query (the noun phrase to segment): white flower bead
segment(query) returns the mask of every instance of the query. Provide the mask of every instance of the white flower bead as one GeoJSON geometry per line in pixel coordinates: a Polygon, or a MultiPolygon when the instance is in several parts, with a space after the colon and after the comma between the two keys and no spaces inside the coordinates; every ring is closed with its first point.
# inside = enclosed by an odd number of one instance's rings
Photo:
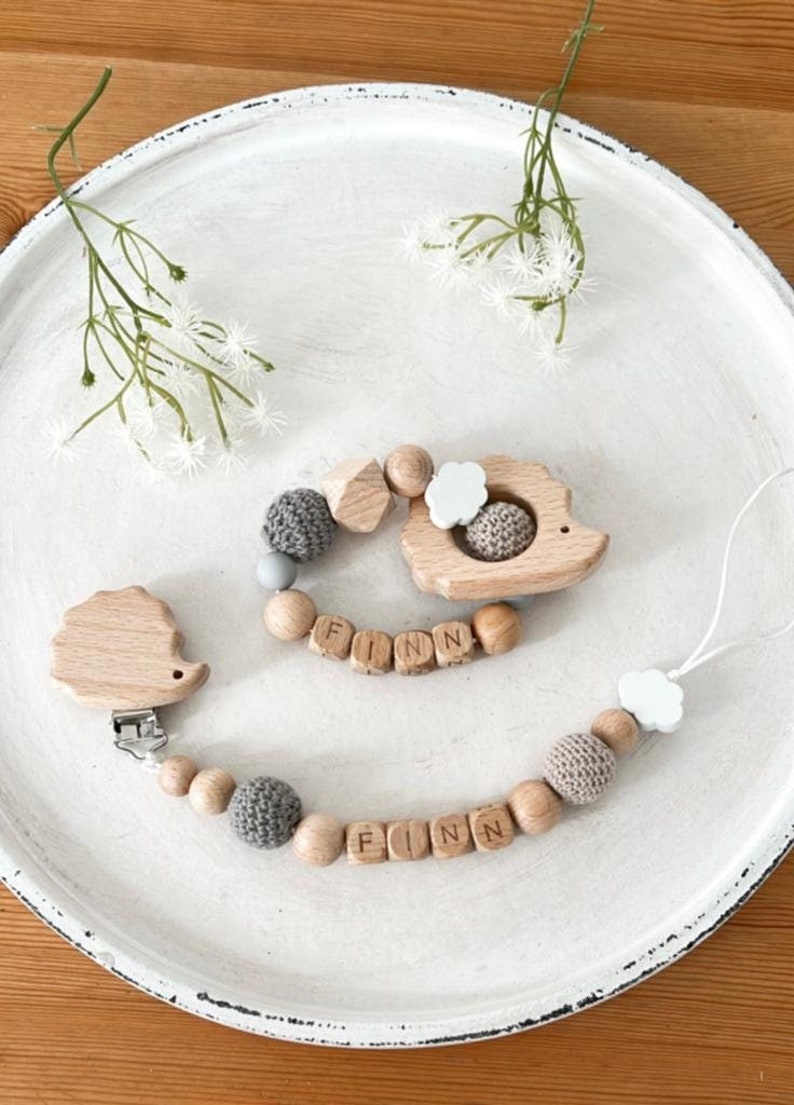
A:
{"type": "Polygon", "coordinates": [[[451,529],[458,525],[465,525],[472,521],[487,500],[486,473],[478,463],[469,461],[461,463],[453,462],[444,463],[430,482],[425,492],[425,500],[429,509],[432,524],[441,529],[451,529]]]}
{"type": "Polygon", "coordinates": [[[670,733],[678,729],[683,719],[683,689],[663,672],[657,669],[649,669],[642,671],[626,672],[619,680],[618,689],[619,700],[623,709],[633,714],[642,729],[647,732],[657,730],[664,733],[670,733]]]}

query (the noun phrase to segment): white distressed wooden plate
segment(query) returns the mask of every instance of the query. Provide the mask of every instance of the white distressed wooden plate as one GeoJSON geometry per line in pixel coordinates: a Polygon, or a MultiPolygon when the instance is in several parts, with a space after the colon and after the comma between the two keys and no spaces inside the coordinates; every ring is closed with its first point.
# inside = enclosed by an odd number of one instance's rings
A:
{"type": "MultiPolygon", "coordinates": [[[[566,121],[555,139],[572,194],[580,197],[597,291],[573,314],[574,366],[562,376],[539,372],[529,343],[472,297],[453,298],[398,255],[402,226],[429,207],[506,209],[516,196],[526,107],[485,95],[409,84],[300,90],[228,108],[148,140],[89,175],[83,193],[120,217],[137,217],[191,272],[195,298],[209,311],[251,319],[280,372],[272,381],[291,426],[244,474],[151,486],[120,452],[109,426],[95,429],[90,461],[55,469],[43,454],[41,422],[75,395],[85,291],[80,246],[61,209],[50,206],[0,257],[0,404],[2,672],[0,676],[0,873],[11,888],[66,939],[123,978],[177,1006],[235,1027],[285,1038],[343,1045],[400,1046],[475,1039],[541,1024],[618,993],[690,949],[737,907],[779,861],[792,837],[794,782],[792,643],[760,648],[690,677],[685,727],[644,740],[603,802],[572,814],[548,837],[446,863],[306,870],[286,850],[263,855],[235,841],[222,820],[200,819],[182,802],[166,800],[131,758],[114,751],[106,719],[71,702],[48,682],[48,643],[63,609],[96,590],[141,582],[170,602],[187,637],[186,656],[212,664],[212,679],[194,700],[165,714],[177,748],[246,777],[266,771],[293,782],[307,805],[346,818],[463,810],[538,772],[548,743],[614,702],[616,679],[626,668],[681,661],[708,621],[723,540],[733,514],[757,481],[794,456],[793,296],[766,258],[722,212],[664,169],[589,128],[566,121]],[[284,486],[318,482],[327,466],[351,454],[382,454],[404,440],[423,442],[439,461],[500,451],[541,460],[574,488],[577,516],[613,535],[600,573],[569,593],[538,598],[527,612],[526,643],[513,654],[419,680],[370,679],[265,638],[254,572],[263,508],[284,486]]],[[[414,592],[398,550],[399,517],[373,539],[340,538],[333,553],[302,575],[321,607],[390,629],[433,624],[449,607],[414,592]]],[[[725,633],[773,622],[792,596],[792,490],[777,488],[757,509],[738,548],[725,633]]]]}

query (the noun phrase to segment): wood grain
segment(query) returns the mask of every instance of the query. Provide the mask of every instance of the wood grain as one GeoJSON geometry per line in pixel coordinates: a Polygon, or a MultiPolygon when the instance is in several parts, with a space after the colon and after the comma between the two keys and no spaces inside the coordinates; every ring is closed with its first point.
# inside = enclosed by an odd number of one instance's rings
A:
{"type": "MultiPolygon", "coordinates": [[[[0,1099],[3,1105],[162,1105],[246,1105],[250,1103],[348,1105],[484,1105],[496,1100],[541,1100],[548,1105],[791,1105],[794,1076],[791,1041],[794,1009],[794,860],[790,857],[733,919],[684,960],[612,1001],[534,1032],[478,1044],[404,1053],[333,1051],[263,1040],[204,1022],[143,995],[78,954],[4,890],[0,892],[0,1099]]],[[[159,128],[233,100],[303,84],[397,78],[457,83],[532,99],[558,72],[560,42],[577,18],[580,0],[366,0],[175,0],[171,3],[89,0],[66,8],[55,0],[0,0],[0,244],[52,196],[43,161],[48,138],[31,127],[64,121],[82,100],[106,61],[116,65],[114,80],[79,145],[85,169],[159,128]]],[[[723,206],[760,244],[789,278],[794,277],[794,14],[789,0],[601,0],[597,11],[606,33],[589,44],[567,102],[567,110],[661,160],[723,206]]]]}

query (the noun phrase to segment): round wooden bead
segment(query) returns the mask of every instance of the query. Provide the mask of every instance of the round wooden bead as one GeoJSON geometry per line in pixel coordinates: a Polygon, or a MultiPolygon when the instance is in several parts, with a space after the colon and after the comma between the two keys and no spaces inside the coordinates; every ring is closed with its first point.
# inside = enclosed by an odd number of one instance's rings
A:
{"type": "Polygon", "coordinates": [[[228,805],[236,786],[234,778],[225,770],[218,768],[200,770],[194,777],[190,784],[188,794],[190,803],[197,812],[209,815],[217,815],[223,813],[228,805]]]}
{"type": "Polygon", "coordinates": [[[558,822],[562,804],[561,800],[547,783],[541,780],[525,780],[516,785],[509,795],[508,804],[511,814],[519,827],[525,834],[536,835],[547,832],[558,822]]]}
{"type": "Polygon", "coordinates": [[[490,655],[502,654],[512,650],[519,643],[522,633],[522,625],[520,616],[514,608],[505,603],[492,603],[479,608],[472,617],[472,629],[484,652],[490,655]]]}
{"type": "Polygon", "coordinates": [[[384,466],[384,475],[388,486],[395,494],[407,498],[415,498],[423,495],[433,474],[434,464],[430,454],[420,446],[407,444],[398,447],[387,456],[384,466]]]}
{"type": "Polygon", "coordinates": [[[316,618],[316,607],[311,597],[296,588],[276,593],[265,605],[263,617],[266,627],[273,636],[284,641],[294,641],[303,638],[310,632],[316,618]]]}
{"type": "Polygon", "coordinates": [[[158,782],[162,790],[167,794],[180,797],[187,794],[193,779],[199,770],[196,764],[186,756],[174,755],[165,759],[160,766],[158,773],[158,782]]]}
{"type": "Polygon", "coordinates": [[[625,710],[614,708],[605,710],[598,714],[591,726],[591,733],[610,747],[617,756],[624,755],[633,749],[636,744],[638,736],[638,726],[633,716],[625,710]]]}
{"type": "Polygon", "coordinates": [[[293,837],[293,849],[297,857],[306,864],[314,866],[329,866],[341,855],[344,845],[344,828],[334,817],[323,813],[314,813],[306,816],[299,822],[293,837]]]}

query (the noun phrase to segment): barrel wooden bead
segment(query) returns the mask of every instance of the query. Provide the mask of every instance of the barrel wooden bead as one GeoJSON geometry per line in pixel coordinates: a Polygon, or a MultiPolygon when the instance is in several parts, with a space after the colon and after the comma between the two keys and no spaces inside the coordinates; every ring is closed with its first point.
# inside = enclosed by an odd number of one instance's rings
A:
{"type": "Polygon", "coordinates": [[[316,619],[316,607],[310,596],[297,589],[289,589],[274,594],[265,605],[263,617],[266,627],[273,636],[282,641],[294,641],[299,640],[309,634],[316,619]]]}
{"type": "Polygon", "coordinates": [[[189,787],[188,796],[191,804],[197,812],[209,815],[217,815],[223,813],[227,808],[236,786],[234,778],[225,770],[218,768],[200,770],[194,777],[189,787]]]}
{"type": "Polygon", "coordinates": [[[158,773],[158,782],[162,790],[169,795],[179,797],[187,795],[192,781],[198,772],[198,767],[189,757],[174,755],[165,759],[160,766],[158,773]]]}
{"type": "Polygon", "coordinates": [[[332,816],[322,813],[314,813],[306,816],[299,823],[295,831],[292,842],[295,855],[303,862],[312,866],[329,866],[341,855],[345,840],[344,827],[332,816]]]}
{"type": "Polygon", "coordinates": [[[638,726],[633,716],[625,710],[614,708],[605,710],[598,714],[591,726],[591,733],[610,747],[617,757],[629,752],[635,747],[638,737],[638,726]]]}
{"type": "Polygon", "coordinates": [[[472,618],[472,628],[474,635],[487,655],[498,655],[511,651],[519,643],[522,633],[522,625],[520,616],[514,608],[505,603],[491,603],[477,609],[472,618]]]}
{"type": "Polygon", "coordinates": [[[517,784],[510,793],[508,800],[508,806],[515,822],[524,833],[531,835],[538,835],[548,832],[559,820],[562,804],[561,799],[546,782],[539,780],[526,780],[517,784]]]}
{"type": "Polygon", "coordinates": [[[387,456],[384,466],[384,474],[388,486],[395,494],[409,499],[423,496],[433,474],[434,464],[430,454],[420,446],[408,444],[398,447],[387,456]]]}

